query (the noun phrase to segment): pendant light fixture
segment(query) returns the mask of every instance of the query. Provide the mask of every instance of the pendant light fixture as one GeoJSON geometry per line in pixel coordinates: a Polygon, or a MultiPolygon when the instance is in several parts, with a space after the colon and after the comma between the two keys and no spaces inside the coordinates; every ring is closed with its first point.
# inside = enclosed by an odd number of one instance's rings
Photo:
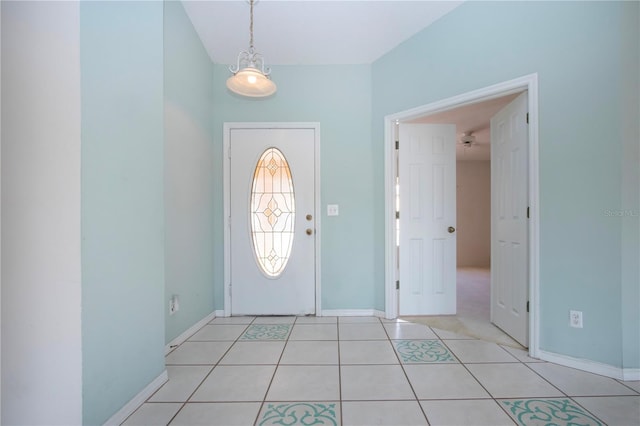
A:
{"type": "Polygon", "coordinates": [[[236,66],[230,66],[229,70],[234,74],[228,78],[226,84],[228,89],[237,94],[248,97],[266,97],[276,93],[276,84],[268,78],[272,70],[267,67],[265,68],[263,56],[255,51],[254,47],[253,24],[253,9],[255,0],[248,0],[250,7],[250,24],[249,28],[250,36],[250,42],[248,51],[241,51],[238,56],[236,66]]]}

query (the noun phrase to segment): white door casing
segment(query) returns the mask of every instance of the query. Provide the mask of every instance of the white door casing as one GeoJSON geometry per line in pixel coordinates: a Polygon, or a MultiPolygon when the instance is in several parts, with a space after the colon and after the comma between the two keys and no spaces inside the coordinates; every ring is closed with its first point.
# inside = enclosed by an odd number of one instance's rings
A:
{"type": "Polygon", "coordinates": [[[527,216],[528,202],[528,155],[527,92],[524,92],[491,118],[491,195],[492,221],[491,230],[491,321],[525,347],[529,346],[528,336],[529,322],[527,306],[529,292],[528,247],[528,220],[527,216]]]}
{"type": "Polygon", "coordinates": [[[395,130],[397,122],[414,120],[424,116],[516,93],[527,92],[529,120],[528,131],[528,190],[530,214],[529,221],[528,259],[529,271],[529,300],[530,304],[529,321],[529,355],[535,358],[541,357],[540,344],[539,268],[540,246],[539,223],[539,133],[538,120],[539,102],[538,75],[533,73],[485,87],[480,88],[447,98],[440,99],[424,105],[387,115],[384,119],[385,137],[384,149],[385,167],[385,318],[392,319],[397,317],[399,293],[396,287],[398,261],[396,243],[396,225],[395,190],[397,167],[395,144],[396,138],[395,130]]]}
{"type": "Polygon", "coordinates": [[[408,124],[400,123],[399,128],[400,145],[398,159],[400,203],[399,296],[400,315],[439,315],[456,313],[456,242],[455,229],[456,223],[455,126],[446,124],[408,124]]]}
{"type": "MultiPolygon", "coordinates": [[[[228,239],[229,251],[228,296],[229,306],[225,305],[225,313],[236,315],[301,315],[316,313],[316,233],[318,227],[316,201],[316,160],[317,128],[308,125],[301,128],[263,127],[242,128],[240,123],[237,127],[225,125],[225,135],[228,139],[229,199],[228,217],[229,227],[228,239]],[[274,277],[264,272],[258,263],[251,234],[251,222],[250,211],[252,183],[258,161],[263,153],[272,146],[282,152],[290,168],[295,200],[295,214],[291,255],[283,271],[274,277]]],[[[283,214],[277,220],[285,219],[283,214]]],[[[271,205],[275,211],[279,207],[271,205]]]]}

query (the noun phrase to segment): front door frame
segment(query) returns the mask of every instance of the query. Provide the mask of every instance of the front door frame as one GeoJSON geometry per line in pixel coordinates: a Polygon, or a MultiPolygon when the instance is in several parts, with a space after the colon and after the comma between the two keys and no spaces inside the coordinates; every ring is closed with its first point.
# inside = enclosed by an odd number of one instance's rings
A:
{"type": "Polygon", "coordinates": [[[534,357],[539,356],[539,168],[538,145],[538,75],[535,73],[437,101],[411,109],[385,116],[384,120],[385,130],[384,156],[385,160],[385,318],[392,319],[398,317],[398,290],[396,289],[397,269],[395,194],[395,178],[397,171],[397,164],[395,158],[395,126],[397,122],[405,121],[471,104],[489,100],[526,90],[528,94],[529,120],[528,174],[530,218],[529,223],[529,298],[530,305],[529,320],[529,354],[534,357]]]}
{"type": "Polygon", "coordinates": [[[230,172],[231,174],[230,154],[231,130],[236,129],[313,129],[315,137],[314,146],[314,187],[315,199],[314,203],[315,249],[315,269],[314,273],[315,289],[315,308],[316,316],[321,316],[321,296],[320,233],[321,222],[320,187],[320,123],[316,122],[224,122],[223,127],[223,189],[224,231],[224,317],[231,316],[231,299],[232,295],[231,280],[231,238],[230,234],[231,214],[230,202],[231,186],[230,172]]]}

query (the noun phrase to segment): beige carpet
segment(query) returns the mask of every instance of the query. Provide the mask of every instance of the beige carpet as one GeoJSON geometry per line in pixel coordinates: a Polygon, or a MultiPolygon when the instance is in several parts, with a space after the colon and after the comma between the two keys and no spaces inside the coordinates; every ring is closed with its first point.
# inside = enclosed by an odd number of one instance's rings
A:
{"type": "Polygon", "coordinates": [[[516,348],[523,349],[522,346],[497,327],[490,323],[490,270],[485,268],[457,268],[457,314],[442,316],[402,316],[403,320],[424,324],[439,329],[462,335],[467,336],[516,348]]]}

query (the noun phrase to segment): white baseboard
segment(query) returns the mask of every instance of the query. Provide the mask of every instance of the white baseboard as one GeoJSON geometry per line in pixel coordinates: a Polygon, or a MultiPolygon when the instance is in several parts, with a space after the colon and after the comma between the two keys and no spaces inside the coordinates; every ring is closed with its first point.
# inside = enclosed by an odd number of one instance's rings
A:
{"type": "Polygon", "coordinates": [[[140,392],[109,419],[103,424],[106,426],[116,426],[121,424],[134,412],[155,392],[165,383],[168,381],[168,374],[166,368],[160,375],[149,384],[140,392]]]}
{"type": "Polygon", "coordinates": [[[640,369],[634,368],[621,368],[590,360],[582,359],[540,350],[538,353],[540,359],[546,361],[565,366],[616,379],[628,381],[633,380],[640,380],[640,369]]]}
{"type": "Polygon", "coordinates": [[[640,381],[640,368],[623,368],[623,376],[622,380],[627,381],[640,381]]]}
{"type": "Polygon", "coordinates": [[[371,309],[347,309],[345,310],[322,310],[320,317],[321,316],[371,316],[383,318],[386,314],[382,311],[371,309]]]}
{"type": "Polygon", "coordinates": [[[177,337],[167,344],[165,348],[165,355],[166,355],[177,346],[181,344],[185,341],[206,324],[216,317],[218,312],[224,312],[222,311],[215,311],[196,323],[182,333],[177,337]]]}
{"type": "Polygon", "coordinates": [[[225,317],[225,311],[223,310],[216,310],[215,312],[214,310],[215,317],[225,317]]]}

